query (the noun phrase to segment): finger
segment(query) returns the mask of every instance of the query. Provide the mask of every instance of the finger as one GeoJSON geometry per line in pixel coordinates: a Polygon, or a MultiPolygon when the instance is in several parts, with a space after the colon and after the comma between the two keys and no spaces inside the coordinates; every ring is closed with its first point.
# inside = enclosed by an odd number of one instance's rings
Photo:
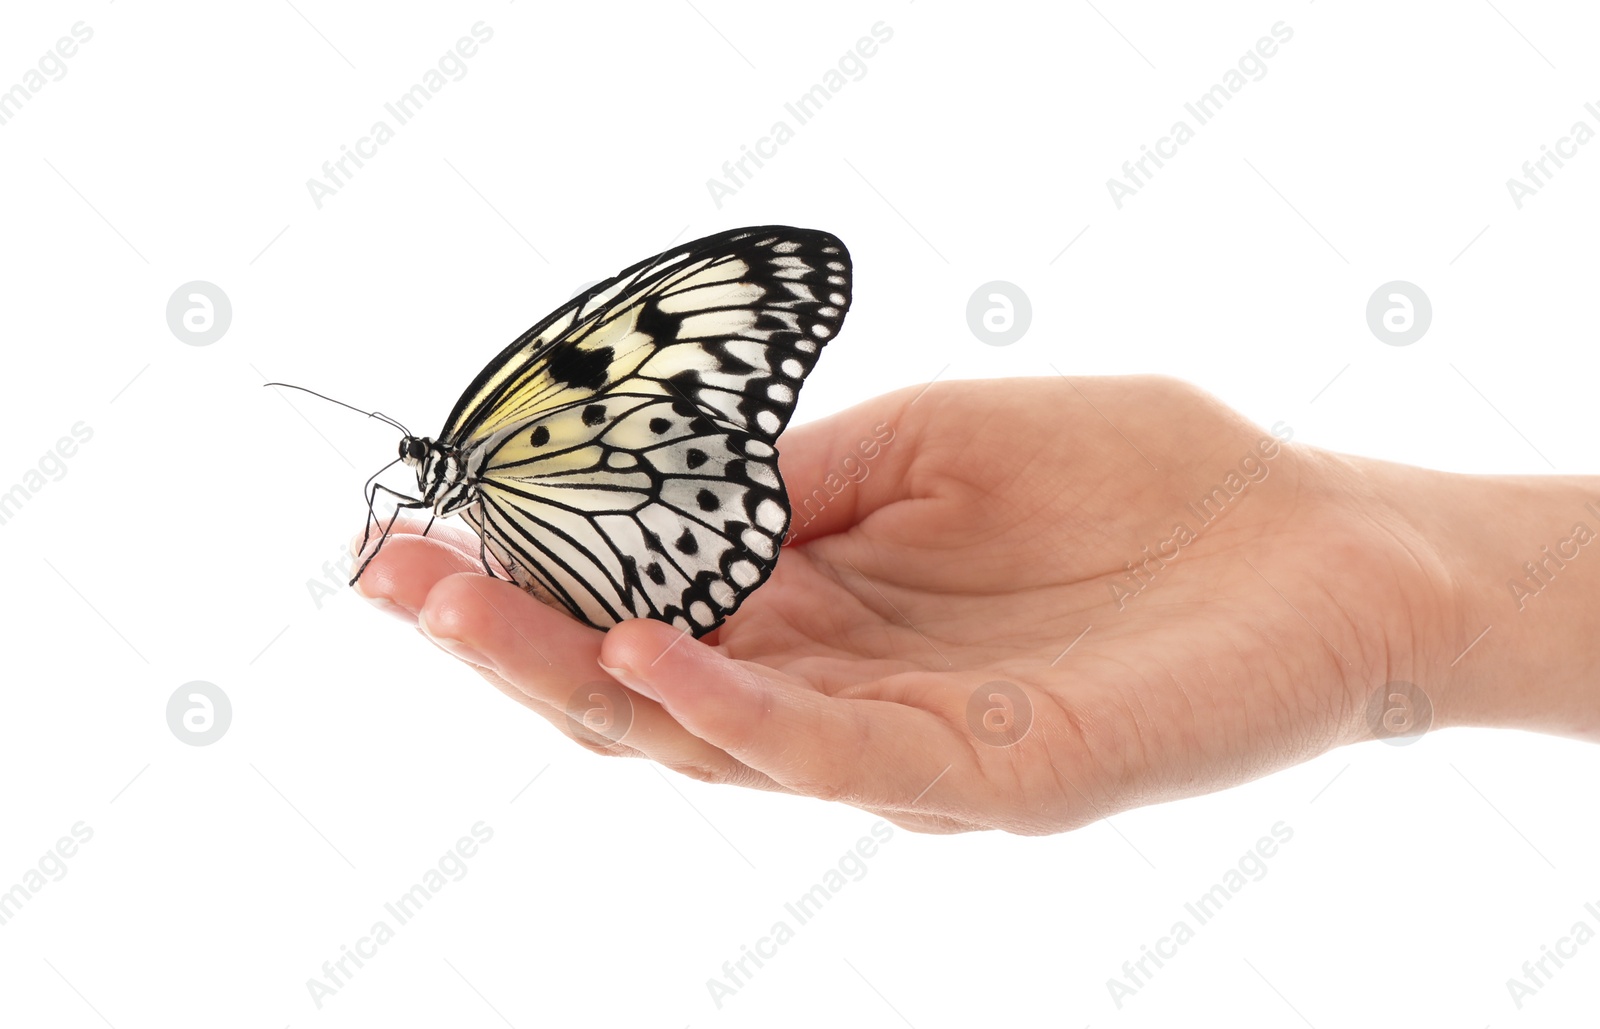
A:
{"type": "Polygon", "coordinates": [[[734,660],[664,623],[636,619],[616,626],[607,634],[601,652],[601,666],[630,688],[657,701],[686,730],[794,792],[860,806],[923,810],[922,797],[946,772],[959,783],[972,766],[971,750],[944,720],[928,711],[883,701],[837,699],[775,676],[758,665],[734,660]]]}
{"type": "MultiPolygon", "coordinates": [[[[566,715],[538,698],[529,694],[507,680],[494,669],[480,665],[458,655],[452,654],[510,699],[533,711],[554,726],[565,729],[562,720],[566,715]]],[[[596,744],[590,749],[603,749],[612,756],[643,756],[622,742],[613,743],[597,737],[592,739],[587,735],[579,742],[596,744]]],[[[418,635],[430,642],[435,642],[418,628],[418,635]]]]}
{"type": "MultiPolygon", "coordinates": [[[[438,539],[466,553],[477,555],[480,549],[480,538],[469,528],[454,520],[440,520],[412,515],[400,517],[389,530],[391,540],[405,535],[418,536],[425,535],[429,538],[438,539]]],[[[369,552],[383,527],[382,523],[368,532],[355,534],[350,543],[351,554],[360,555],[364,535],[366,540],[366,548],[369,552]]]]}
{"type": "MultiPolygon", "coordinates": [[[[398,551],[404,552],[411,541],[425,539],[452,549],[469,559],[468,567],[483,572],[483,547],[478,536],[460,525],[440,522],[436,519],[411,517],[398,520],[392,525],[382,525],[368,533],[357,534],[350,539],[349,548],[353,556],[356,573],[354,585],[359,589],[361,581],[367,578],[371,563],[388,557],[398,551]]],[[[496,574],[506,574],[498,561],[492,561],[496,574]]]]}
{"type": "Polygon", "coordinates": [[[457,573],[482,570],[476,559],[442,538],[404,533],[396,531],[368,564],[354,584],[355,591],[380,609],[413,624],[430,591],[439,580],[457,573]]]}
{"type": "Polygon", "coordinates": [[[913,448],[913,430],[905,413],[918,394],[916,390],[904,390],[882,396],[815,422],[787,429],[779,440],[780,473],[789,495],[792,513],[787,544],[814,539],[849,528],[872,511],[905,496],[913,448]]]}
{"type": "MultiPolygon", "coordinates": [[[[377,607],[413,625],[424,638],[429,638],[417,625],[418,615],[434,585],[447,576],[476,570],[476,562],[450,542],[434,533],[425,538],[420,535],[424,523],[397,524],[389,542],[355,584],[355,591],[377,607]]],[[[511,684],[491,668],[463,657],[478,673],[503,693],[556,724],[558,712],[511,684]]],[[[360,544],[359,536],[352,543],[360,544]]]]}
{"type": "Polygon", "coordinates": [[[934,815],[879,808],[866,808],[870,813],[875,814],[899,828],[914,832],[931,835],[948,835],[985,830],[991,827],[942,815],[934,815]]]}
{"type": "Polygon", "coordinates": [[[455,574],[436,581],[420,610],[418,627],[446,651],[490,672],[534,702],[529,705],[564,733],[589,749],[612,753],[614,743],[700,780],[776,789],[779,785],[739,763],[725,752],[684,730],[654,702],[631,694],[597,666],[602,633],[545,604],[510,583],[475,574],[455,574]]]}

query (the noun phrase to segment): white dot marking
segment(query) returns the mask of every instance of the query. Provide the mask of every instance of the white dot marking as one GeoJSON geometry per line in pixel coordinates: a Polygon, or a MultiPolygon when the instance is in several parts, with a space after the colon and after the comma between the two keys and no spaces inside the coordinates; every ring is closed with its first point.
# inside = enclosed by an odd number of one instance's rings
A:
{"type": "Polygon", "coordinates": [[[777,532],[782,528],[784,521],[784,513],[782,507],[776,502],[772,500],[765,500],[757,508],[754,516],[759,526],[771,532],[777,532]]]}

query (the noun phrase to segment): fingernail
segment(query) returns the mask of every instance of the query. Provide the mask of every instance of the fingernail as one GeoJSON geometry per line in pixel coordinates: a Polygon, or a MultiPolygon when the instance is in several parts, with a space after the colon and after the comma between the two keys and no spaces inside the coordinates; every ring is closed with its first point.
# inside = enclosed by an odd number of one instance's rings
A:
{"type": "Polygon", "coordinates": [[[661,697],[649,684],[644,682],[623,669],[610,667],[600,663],[599,667],[607,674],[631,690],[655,702],[664,704],[661,697]]]}
{"type": "Polygon", "coordinates": [[[416,624],[419,631],[442,650],[454,657],[469,663],[485,668],[494,669],[495,665],[476,650],[460,641],[448,636],[436,635],[428,629],[425,619],[419,617],[416,624]]]}
{"type": "Polygon", "coordinates": [[[376,608],[408,624],[416,624],[417,613],[385,595],[367,592],[368,579],[362,577],[350,586],[354,592],[376,608]]]}

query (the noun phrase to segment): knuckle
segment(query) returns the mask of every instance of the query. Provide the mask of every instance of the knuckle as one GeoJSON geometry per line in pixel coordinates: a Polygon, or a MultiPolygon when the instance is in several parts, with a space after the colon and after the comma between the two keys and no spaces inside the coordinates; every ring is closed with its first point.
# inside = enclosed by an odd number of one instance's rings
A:
{"type": "Polygon", "coordinates": [[[667,765],[674,771],[689,778],[702,783],[720,784],[728,781],[723,770],[695,762],[680,762],[667,765]]]}
{"type": "Polygon", "coordinates": [[[620,740],[612,741],[595,733],[583,731],[568,731],[567,735],[580,746],[591,753],[607,756],[638,756],[638,752],[620,740]]]}
{"type": "Polygon", "coordinates": [[[813,777],[787,778],[785,785],[797,793],[832,803],[848,803],[854,798],[855,792],[836,779],[813,777]]]}

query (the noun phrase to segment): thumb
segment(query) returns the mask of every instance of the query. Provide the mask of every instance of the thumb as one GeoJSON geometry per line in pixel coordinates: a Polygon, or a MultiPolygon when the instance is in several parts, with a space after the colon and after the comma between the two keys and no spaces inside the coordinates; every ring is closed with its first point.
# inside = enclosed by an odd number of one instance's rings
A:
{"type": "Polygon", "coordinates": [[[657,701],[684,729],[795,792],[854,804],[909,808],[935,778],[970,754],[949,724],[931,712],[886,701],[834,698],[758,664],[735,660],[678,629],[654,620],[638,619],[613,626],[602,644],[599,663],[607,673],[638,693],[657,701]]]}
{"type": "Polygon", "coordinates": [[[916,393],[908,388],[870,401],[815,422],[790,428],[779,438],[780,474],[788,494],[792,515],[785,544],[805,542],[850,528],[873,511],[905,496],[917,428],[905,412],[916,393]]]}

